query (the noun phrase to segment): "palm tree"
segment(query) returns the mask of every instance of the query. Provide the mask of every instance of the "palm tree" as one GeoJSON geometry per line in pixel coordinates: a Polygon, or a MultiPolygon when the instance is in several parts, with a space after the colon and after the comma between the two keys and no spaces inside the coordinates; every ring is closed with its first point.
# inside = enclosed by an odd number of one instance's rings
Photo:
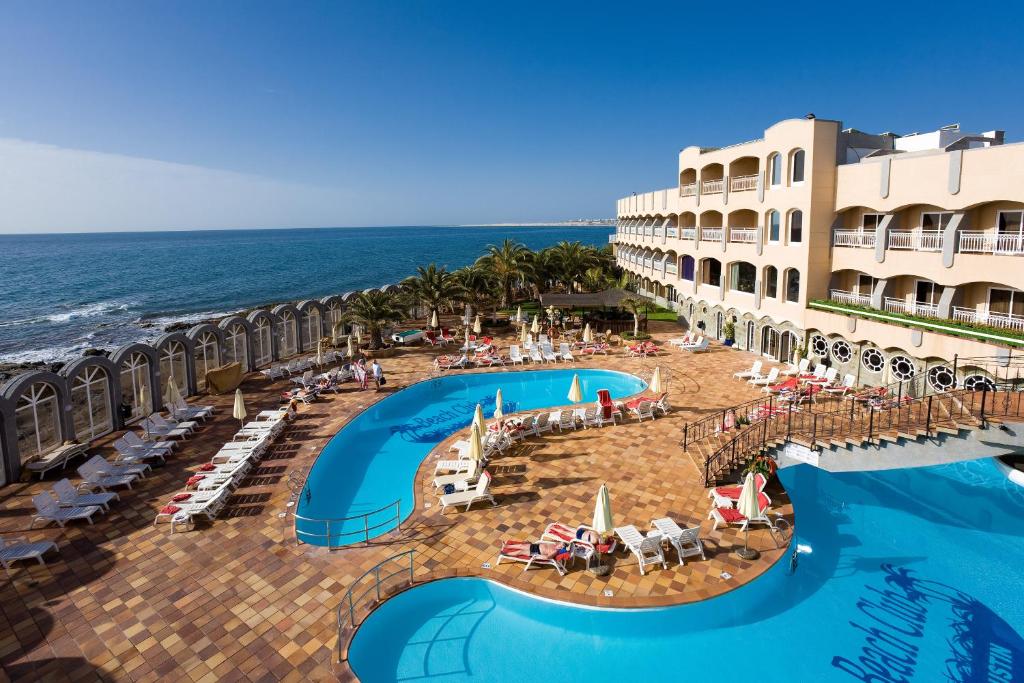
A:
{"type": "Polygon", "coordinates": [[[633,314],[634,320],[634,330],[633,334],[634,338],[638,337],[640,333],[640,313],[646,314],[649,309],[649,304],[647,300],[636,297],[627,297],[621,301],[622,307],[628,310],[633,314]]]}
{"type": "Polygon", "coordinates": [[[444,266],[438,268],[436,264],[432,263],[425,267],[421,266],[417,268],[417,274],[406,278],[402,283],[403,289],[413,301],[426,305],[429,309],[427,320],[431,319],[436,312],[439,316],[442,309],[446,308],[450,310],[461,292],[459,284],[453,273],[449,272],[444,266]]]}
{"type": "Polygon", "coordinates": [[[382,329],[387,325],[401,321],[405,313],[402,304],[394,293],[372,290],[368,292],[362,292],[351,301],[345,315],[346,321],[358,324],[370,334],[369,349],[373,350],[380,349],[383,345],[382,329]]]}
{"type": "Polygon", "coordinates": [[[459,269],[452,274],[458,288],[458,299],[476,308],[493,296],[497,286],[497,282],[492,272],[479,263],[459,269]]]}
{"type": "Polygon", "coordinates": [[[477,264],[487,269],[494,277],[500,287],[501,295],[501,307],[507,307],[511,300],[515,289],[523,284],[529,277],[532,270],[532,254],[526,246],[506,238],[500,246],[488,245],[486,254],[478,259],[477,264]]]}
{"type": "Polygon", "coordinates": [[[594,248],[584,245],[578,241],[574,242],[561,241],[552,248],[552,257],[555,263],[560,279],[570,292],[578,290],[578,283],[589,268],[599,265],[598,251],[594,248]]]}
{"type": "Polygon", "coordinates": [[[591,267],[583,275],[581,282],[583,289],[589,292],[597,292],[609,288],[610,279],[603,269],[599,267],[591,267]]]}
{"type": "Polygon", "coordinates": [[[547,247],[533,253],[531,271],[528,276],[528,283],[533,291],[534,298],[538,300],[542,293],[549,291],[552,285],[558,278],[555,258],[552,248],[547,247]]]}

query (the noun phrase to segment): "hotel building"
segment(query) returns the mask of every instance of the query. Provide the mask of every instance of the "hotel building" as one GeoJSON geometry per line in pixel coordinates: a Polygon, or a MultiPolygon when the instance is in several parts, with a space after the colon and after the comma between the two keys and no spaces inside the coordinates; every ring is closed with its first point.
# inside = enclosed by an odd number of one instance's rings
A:
{"type": "Polygon", "coordinates": [[[931,388],[970,387],[992,381],[988,369],[971,366],[971,358],[1009,357],[1024,341],[1024,144],[1004,144],[1002,130],[968,134],[955,125],[923,134],[870,134],[811,117],[775,123],[758,139],[721,148],[688,147],[679,152],[678,183],[671,188],[627,196],[617,201],[617,231],[611,238],[620,265],[632,276],[640,293],[678,311],[681,321],[713,338],[724,339],[726,323],[734,322],[736,346],[779,360],[791,360],[801,353],[854,375],[860,384],[877,385],[925,374],[931,388]]]}

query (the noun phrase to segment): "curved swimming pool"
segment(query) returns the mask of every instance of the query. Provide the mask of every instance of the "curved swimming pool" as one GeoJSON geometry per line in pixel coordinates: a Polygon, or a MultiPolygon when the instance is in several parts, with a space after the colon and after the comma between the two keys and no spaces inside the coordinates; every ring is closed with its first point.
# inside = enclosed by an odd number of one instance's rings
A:
{"type": "MultiPolygon", "coordinates": [[[[565,405],[573,373],[579,376],[584,402],[594,402],[599,389],[608,389],[615,399],[642,392],[647,384],[632,375],[605,369],[571,369],[453,374],[421,382],[397,392],[372,405],[346,425],[326,445],[310,471],[297,508],[296,533],[301,541],[327,546],[326,525],[315,520],[350,518],[373,512],[398,500],[403,519],[413,512],[415,474],[421,462],[440,441],[470,424],[476,404],[481,404],[487,417],[493,414],[497,389],[502,389],[505,414],[565,405]]],[[[330,526],[331,546],[362,542],[364,522],[360,519],[330,526]]],[[[382,535],[396,526],[393,507],[369,516],[366,525],[379,528],[371,536],[382,535]]]]}
{"type": "Polygon", "coordinates": [[[1009,483],[990,460],[942,466],[879,472],[831,474],[803,464],[780,472],[798,517],[795,561],[781,561],[755,581],[715,599],[670,608],[639,610],[597,610],[544,601],[482,579],[450,579],[429,583],[397,595],[371,614],[357,632],[349,650],[350,665],[362,681],[506,681],[537,677],[562,682],[604,680],[749,678],[763,683],[799,681],[1024,681],[1024,601],[1020,589],[1020,569],[1024,564],[1024,490],[1009,483]]]}

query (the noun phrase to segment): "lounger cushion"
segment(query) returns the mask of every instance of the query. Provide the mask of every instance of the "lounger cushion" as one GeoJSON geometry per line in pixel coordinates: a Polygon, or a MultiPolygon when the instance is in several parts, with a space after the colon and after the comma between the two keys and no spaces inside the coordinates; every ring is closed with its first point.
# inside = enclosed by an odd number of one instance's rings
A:
{"type": "Polygon", "coordinates": [[[167,505],[160,509],[159,514],[165,515],[170,514],[174,514],[182,510],[179,506],[173,505],[167,505]]]}
{"type": "Polygon", "coordinates": [[[742,521],[747,518],[734,508],[725,508],[719,507],[717,510],[723,520],[727,523],[732,523],[742,521]]]}
{"type": "Polygon", "coordinates": [[[604,554],[610,553],[615,547],[614,541],[610,541],[609,543],[603,544],[599,544],[595,546],[597,552],[604,554]]]}
{"type": "Polygon", "coordinates": [[[199,471],[204,472],[208,472],[212,471],[216,469],[216,465],[212,463],[207,463],[199,466],[199,471]]]}
{"type": "Polygon", "coordinates": [[[738,499],[743,488],[739,486],[728,486],[726,487],[719,487],[714,489],[716,495],[727,498],[734,499],[738,499]]]}
{"type": "Polygon", "coordinates": [[[173,496],[172,501],[175,502],[182,502],[192,497],[192,493],[180,493],[173,496]]]}
{"type": "Polygon", "coordinates": [[[203,475],[196,475],[189,478],[186,485],[190,486],[197,484],[206,477],[203,475]]]}

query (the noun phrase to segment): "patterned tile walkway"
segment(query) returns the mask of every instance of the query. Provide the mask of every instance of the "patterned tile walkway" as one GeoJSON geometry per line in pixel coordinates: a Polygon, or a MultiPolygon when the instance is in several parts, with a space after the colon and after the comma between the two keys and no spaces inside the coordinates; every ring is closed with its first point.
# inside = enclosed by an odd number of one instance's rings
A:
{"type": "MultiPolygon", "coordinates": [[[[18,565],[11,580],[0,584],[0,680],[261,681],[351,678],[337,663],[335,610],[347,586],[367,569],[396,552],[415,549],[417,579],[475,573],[543,595],[582,603],[633,606],[686,602],[721,594],[758,576],[784,553],[764,530],[751,533],[750,544],[764,552],[761,559],[747,564],[730,552],[743,538],[733,529],[712,532],[705,518],[709,504],[693,463],[676,446],[685,421],[756,395],[754,390],[728,377],[751,360],[749,354],[717,348],[701,356],[675,351],[656,361],[625,360],[621,351],[579,364],[649,373],[656,363],[672,371],[668,389],[675,411],[657,420],[534,438],[493,462],[497,508],[485,505],[441,515],[429,481],[434,457],[428,457],[419,473],[416,511],[399,532],[370,545],[331,552],[295,542],[286,506],[293,495],[285,482],[288,472],[309,466],[328,439],[357,413],[388,393],[345,391],[309,406],[233,496],[219,520],[191,532],[170,534],[168,525],[153,526],[153,516],[198,465],[235,433],[228,396],[206,399],[221,409],[169,462],[129,491],[95,524],[27,531],[32,496],[55,480],[16,484],[0,490],[0,533],[56,540],[61,553],[48,556],[47,566],[18,565]],[[520,564],[493,566],[500,538],[535,538],[549,521],[589,522],[598,486],[609,484],[616,523],[646,528],[654,517],[671,516],[681,525],[702,524],[709,559],[690,558],[680,567],[672,551],[668,569],[652,568],[642,577],[634,559],[620,552],[609,559],[613,572],[599,579],[577,565],[564,578],[544,567],[524,573],[520,564]]],[[[419,347],[384,360],[390,392],[426,377],[435,351],[419,347]]],[[[251,377],[243,386],[250,410],[276,407],[280,384],[251,377]]],[[[786,494],[770,487],[774,511],[793,518],[786,494]]],[[[677,334],[676,326],[662,322],[652,328],[657,340],[677,334]]],[[[102,442],[94,451],[111,454],[102,442]]]]}

